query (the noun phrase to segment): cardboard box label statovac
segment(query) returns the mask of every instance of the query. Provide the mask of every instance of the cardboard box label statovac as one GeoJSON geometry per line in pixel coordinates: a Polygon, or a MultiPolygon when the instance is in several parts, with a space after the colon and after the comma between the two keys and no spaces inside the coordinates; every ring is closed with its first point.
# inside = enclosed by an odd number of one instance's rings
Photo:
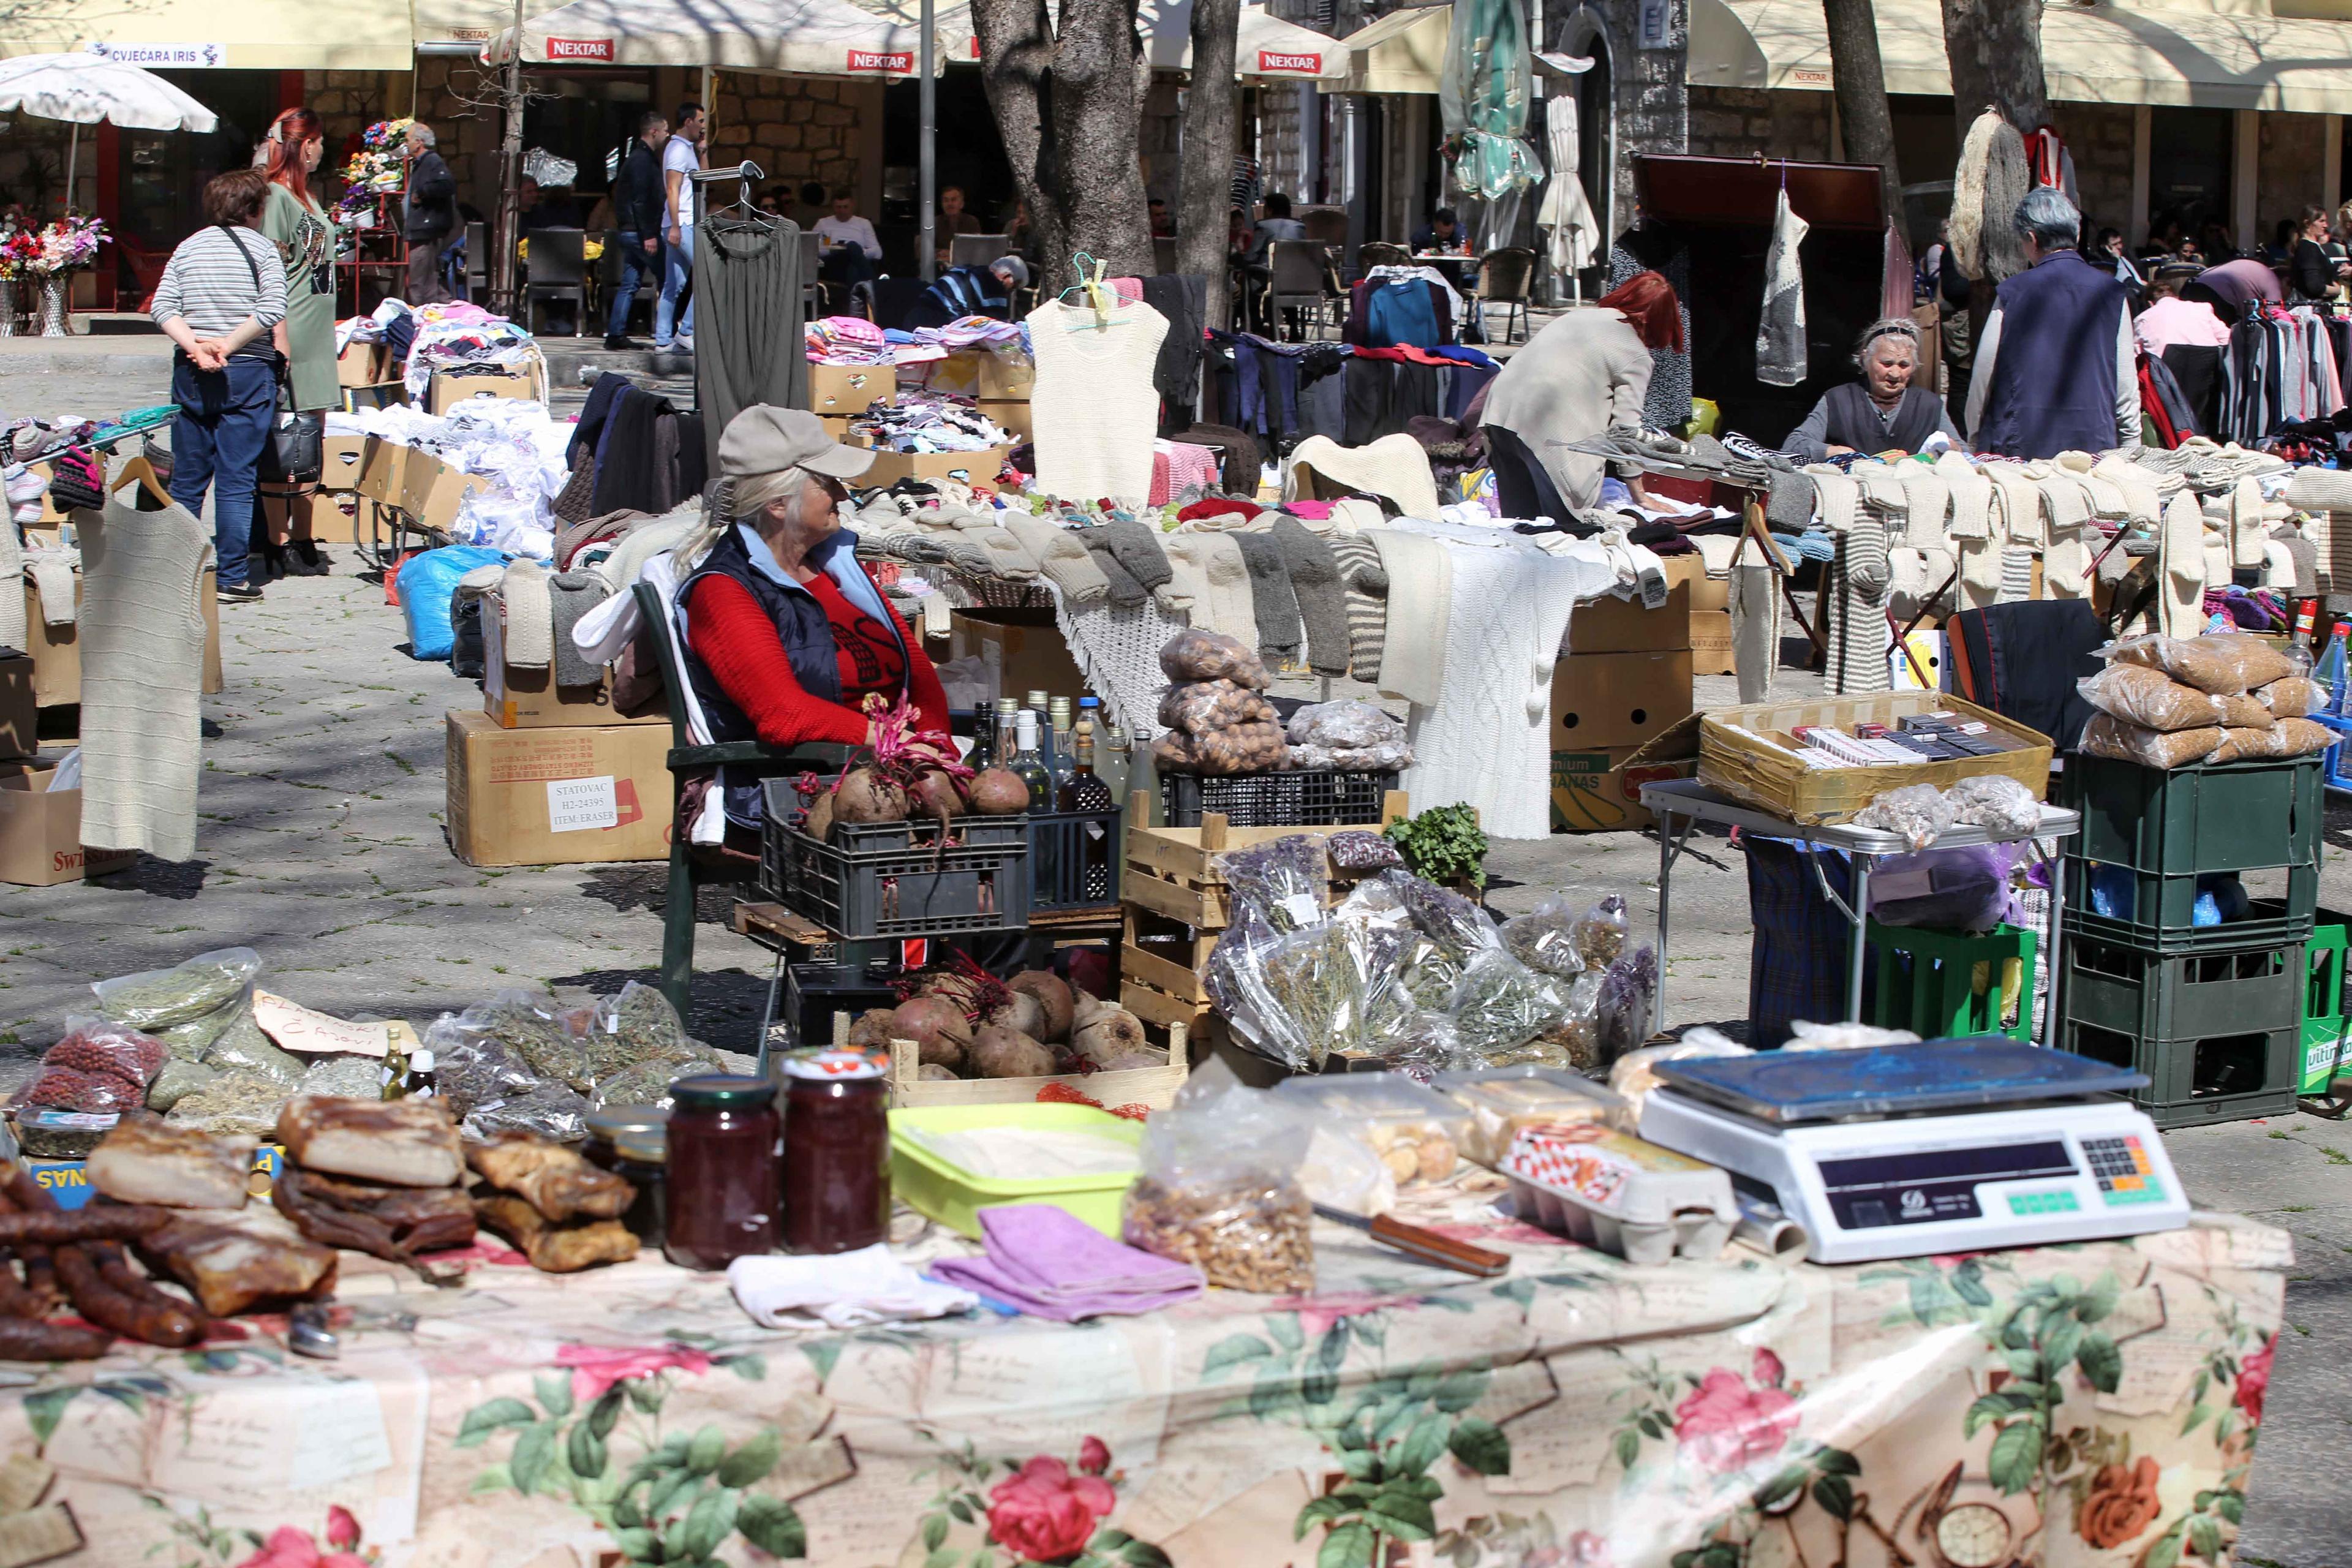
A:
{"type": "Polygon", "coordinates": [[[446,714],[446,822],[451,846],[459,858],[473,865],[536,865],[654,860],[667,855],[672,786],[667,763],[671,734],[667,727],[629,724],[582,729],[502,729],[479,710],[452,710],[446,714]]]}

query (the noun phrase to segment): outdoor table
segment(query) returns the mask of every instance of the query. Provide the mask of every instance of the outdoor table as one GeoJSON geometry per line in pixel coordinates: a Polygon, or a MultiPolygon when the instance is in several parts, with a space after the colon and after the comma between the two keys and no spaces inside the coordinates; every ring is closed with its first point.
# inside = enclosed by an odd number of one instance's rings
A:
{"type": "MultiPolygon", "coordinates": [[[[1673,780],[1642,785],[1640,802],[1658,818],[1660,866],[1656,949],[1661,977],[1654,1008],[1653,1033],[1664,1028],[1664,975],[1668,949],[1670,879],[1692,829],[1703,823],[1769,838],[1801,842],[1807,853],[1823,896],[1853,927],[1847,987],[1846,1022],[1860,1022],[1870,876],[1878,861],[1914,852],[1906,841],[1891,833],[1846,825],[1822,826],[1798,824],[1743,804],[1695,780],[1673,780]],[[1852,903],[1832,888],[1818,858],[1822,848],[1847,853],[1853,868],[1852,903]]],[[[2053,1005],[2048,1008],[2042,1043],[2056,1049],[2058,1038],[2058,1010],[2055,1005],[2063,892],[2054,857],[2042,843],[2074,835],[2081,827],[2080,813],[2042,804],[2040,824],[2030,837],[2012,837],[1973,826],[1954,826],[1937,837],[1934,848],[2025,842],[2050,873],[2050,936],[2042,960],[2053,981],[2053,1005]]]]}
{"type": "MultiPolygon", "coordinates": [[[[360,1532],[359,1556],[383,1568],[579,1568],[629,1560],[878,1568],[892,1564],[1340,1565],[1415,1563],[1606,1564],[1812,1563],[1948,1562],[1923,1543],[1964,1524],[1979,1562],[2107,1566],[2239,1518],[2292,1248],[2284,1233],[2230,1215],[2137,1239],[1836,1268],[1784,1263],[1735,1244],[1717,1259],[1638,1268],[1496,1215],[1501,1179],[1475,1171],[1408,1203],[1406,1215],[1514,1256],[1507,1277],[1478,1280],[1423,1267],[1318,1222],[1318,1293],[1287,1299],[1218,1291],[1181,1309],[1072,1326],[999,1314],[786,1333],[755,1327],[716,1277],[645,1258],[574,1276],[541,1276],[488,1242],[465,1287],[437,1289],[374,1259],[345,1252],[333,1363],[287,1355],[281,1319],[240,1319],[186,1352],[136,1346],[94,1363],[5,1368],[17,1384],[0,1400],[12,1494],[31,1455],[57,1470],[41,1505],[67,1504],[89,1545],[64,1562],[174,1567],[310,1563],[360,1532]],[[675,1518],[659,1552],[636,1523],[675,1518]]],[[[945,1249],[929,1231],[893,1250],[916,1260],[945,1249]]]]}

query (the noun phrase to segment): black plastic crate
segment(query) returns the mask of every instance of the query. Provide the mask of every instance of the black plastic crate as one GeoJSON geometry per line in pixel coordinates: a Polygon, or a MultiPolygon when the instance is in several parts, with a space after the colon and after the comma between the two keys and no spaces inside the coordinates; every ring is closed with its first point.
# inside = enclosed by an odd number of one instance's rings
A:
{"type": "Polygon", "coordinates": [[[1105,812],[1032,813],[1027,815],[1031,916],[1098,909],[1116,911],[1120,900],[1123,851],[1124,808],[1116,806],[1105,812]]]}
{"type": "Polygon", "coordinates": [[[1025,929],[1029,912],[1028,832],[1026,816],[961,817],[951,823],[943,847],[938,825],[919,820],[894,824],[835,826],[833,842],[822,842],[785,825],[784,809],[799,804],[788,779],[766,781],[770,813],[763,827],[759,886],[764,894],[845,940],[947,935],[1025,929]]]}
{"type": "Polygon", "coordinates": [[[2088,938],[2168,954],[2307,942],[2313,932],[2319,892],[2316,865],[2289,869],[2284,896],[2251,897],[2246,918],[2204,927],[2190,924],[2195,873],[2168,879],[2145,873],[2134,874],[2142,885],[2158,884],[2158,889],[2136,901],[2132,919],[2095,913],[2089,897],[2088,867],[2070,859],[2062,868],[2066,879],[2063,926],[2070,938],[2088,938]]]}
{"type": "Polygon", "coordinates": [[[2153,952],[2129,945],[2078,936],[2063,944],[2062,1002],[2064,1020],[2154,1040],[2210,1037],[2254,1031],[2300,1028],[2308,978],[2302,942],[2176,953],[2153,952]]]}
{"type": "Polygon", "coordinates": [[[2081,754],[2069,758],[2060,781],[2060,801],[2083,816],[2080,832],[2064,841],[2068,859],[2117,865],[2168,879],[2209,873],[2317,864],[2324,813],[2322,758],[2265,759],[2159,769],[2125,761],[2081,754]]]}
{"type": "Polygon", "coordinates": [[[787,1030],[786,1048],[829,1045],[833,1037],[833,1018],[836,1012],[847,1013],[853,1020],[869,1008],[895,1006],[899,1000],[891,984],[898,972],[887,964],[793,963],[785,967],[784,994],[777,1020],[787,1030]]]}
{"type": "Polygon", "coordinates": [[[2236,1026],[2208,1036],[2154,1038],[2137,1037],[2124,1029],[2070,1017],[2062,1023],[2062,1048],[2115,1066],[2130,1068],[2148,1075],[2152,1082],[2132,1097],[2159,1128],[2168,1129],[2294,1112],[2302,1059],[2300,1026],[2266,1029],[2236,1026]]]}
{"type": "Polygon", "coordinates": [[[1240,827],[1371,826],[1380,825],[1385,795],[1396,787],[1397,773],[1390,772],[1302,771],[1245,775],[1204,775],[1162,772],[1160,780],[1165,826],[1179,827],[1197,826],[1207,813],[1225,816],[1230,826],[1240,827]]]}

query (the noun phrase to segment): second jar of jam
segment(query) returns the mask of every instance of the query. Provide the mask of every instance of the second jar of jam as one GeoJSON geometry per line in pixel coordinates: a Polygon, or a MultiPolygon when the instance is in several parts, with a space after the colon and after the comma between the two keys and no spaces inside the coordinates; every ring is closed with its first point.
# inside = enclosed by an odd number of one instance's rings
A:
{"type": "Polygon", "coordinates": [[[722,1270],[736,1258],[774,1251],[779,1231],[778,1150],[780,1126],[773,1082],[754,1078],[709,1073],[681,1079],[670,1085],[673,1106],[668,1123],[665,1257],[683,1268],[722,1270]]]}
{"type": "Polygon", "coordinates": [[[868,1056],[846,1050],[823,1050],[788,1058],[782,1065],[786,1089],[783,1119],[782,1247],[792,1253],[828,1254],[860,1249],[885,1241],[891,1202],[887,1082],[882,1067],[868,1056]]]}

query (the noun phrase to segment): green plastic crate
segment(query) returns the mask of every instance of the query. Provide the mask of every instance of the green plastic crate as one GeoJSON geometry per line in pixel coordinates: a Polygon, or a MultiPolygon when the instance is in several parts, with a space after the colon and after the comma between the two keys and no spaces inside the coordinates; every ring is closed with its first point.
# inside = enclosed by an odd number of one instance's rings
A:
{"type": "Polygon", "coordinates": [[[2302,1025],[2303,1063],[2300,1089],[2302,1094],[2323,1096],[2328,1094],[2345,1051],[2347,1018],[2352,1016],[2347,1005],[2347,950],[2352,947],[2352,921],[2337,912],[2323,909],[2317,912],[2313,934],[2306,950],[2307,982],[2302,1025]]]}
{"type": "Polygon", "coordinates": [[[2130,918],[2097,914],[2089,898],[2087,866],[2069,859],[2061,868],[2066,879],[2063,921],[2069,941],[2080,937],[2132,946],[2149,952],[2176,953],[2280,944],[2308,940],[2317,906],[2318,873],[2316,865],[2292,868],[2284,895],[2251,897],[2246,918],[2211,926],[2192,925],[2195,872],[2167,879],[2152,873],[2135,873],[2144,891],[2130,918]]]}
{"type": "Polygon", "coordinates": [[[960,1106],[911,1107],[890,1110],[892,1194],[925,1215],[976,1240],[981,1237],[979,1215],[982,1209],[1011,1205],[1045,1204],[1062,1208],[1108,1237],[1119,1237],[1123,1197],[1135,1173],[1083,1175],[1045,1180],[993,1179],[966,1172],[907,1136],[908,1131],[962,1131],[989,1127],[1009,1127],[1030,1131],[1080,1131],[1139,1146],[1144,1125],[1088,1106],[1059,1103],[1008,1102],[960,1106]]]}
{"type": "Polygon", "coordinates": [[[2297,1026],[2268,1030],[2233,1030],[2228,1034],[2185,1039],[2142,1038],[2108,1026],[2070,1018],[2062,1021],[2061,1048],[2116,1066],[2129,1067],[2147,1074],[2153,1082],[2132,1097],[2160,1130],[2292,1113],[2296,1110],[2302,1039],[2297,1026]]]}
{"type": "Polygon", "coordinates": [[[2029,1042],[2032,1037],[2032,1005],[2038,951],[2038,933],[2004,923],[1982,934],[1884,925],[1873,920],[1866,939],[1876,953],[1871,1022],[1882,1027],[1910,1029],[1927,1039],[1997,1034],[2029,1042]]]}
{"type": "Polygon", "coordinates": [[[2079,754],[2069,758],[2060,780],[2062,803],[2082,814],[2081,831],[2065,842],[2068,858],[2116,865],[2167,877],[2317,864],[2324,812],[2321,757],[2249,761],[2158,769],[2110,758],[2079,754]]]}
{"type": "Polygon", "coordinates": [[[2302,942],[2184,953],[2151,952],[2131,945],[2077,935],[2063,945],[2060,1000],[2063,1019],[2152,1040],[2203,1038],[2256,1030],[2293,1029],[2300,1035],[2308,982],[2302,942]]]}

